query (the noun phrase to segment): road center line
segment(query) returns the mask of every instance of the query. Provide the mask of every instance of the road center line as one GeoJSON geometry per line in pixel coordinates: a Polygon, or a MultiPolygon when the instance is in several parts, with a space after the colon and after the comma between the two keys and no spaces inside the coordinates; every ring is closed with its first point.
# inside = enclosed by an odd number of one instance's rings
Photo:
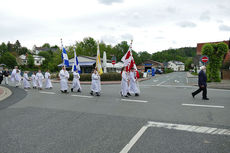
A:
{"type": "Polygon", "coordinates": [[[127,99],[121,99],[121,101],[136,102],[145,103],[147,103],[148,101],[141,100],[137,100],[127,99]]]}
{"type": "Polygon", "coordinates": [[[93,96],[89,96],[81,95],[70,95],[72,96],[85,98],[93,98],[93,96]]]}
{"type": "Polygon", "coordinates": [[[204,107],[217,108],[224,108],[224,106],[210,105],[205,105],[191,104],[181,104],[184,106],[189,106],[200,107],[204,107]]]}
{"type": "Polygon", "coordinates": [[[51,92],[40,91],[40,93],[49,94],[53,94],[53,95],[57,93],[51,92]]]}
{"type": "Polygon", "coordinates": [[[137,141],[146,130],[148,127],[147,125],[146,125],[142,127],[136,134],[129,142],[120,152],[121,153],[128,153],[128,152],[137,141]]]}

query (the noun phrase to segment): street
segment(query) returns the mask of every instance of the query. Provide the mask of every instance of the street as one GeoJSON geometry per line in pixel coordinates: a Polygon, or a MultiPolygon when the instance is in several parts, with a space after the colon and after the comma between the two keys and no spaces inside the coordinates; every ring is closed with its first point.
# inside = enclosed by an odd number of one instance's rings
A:
{"type": "Polygon", "coordinates": [[[40,91],[33,89],[24,91],[21,89],[13,89],[15,92],[12,98],[0,102],[0,153],[22,153],[26,152],[37,153],[107,153],[176,153],[180,153],[184,152],[189,153],[230,153],[230,90],[214,89],[208,89],[208,95],[209,101],[203,101],[201,93],[193,98],[190,93],[199,88],[190,84],[197,84],[197,78],[187,78],[186,72],[175,72],[173,73],[160,75],[139,83],[141,93],[139,97],[132,96],[128,98],[120,97],[120,84],[108,85],[102,85],[102,92],[100,97],[90,96],[90,85],[82,85],[83,93],[72,93],[64,94],[60,92],[60,87],[59,83],[53,83],[54,88],[50,90],[45,89],[40,91]],[[19,92],[20,101],[15,101],[19,92]]]}

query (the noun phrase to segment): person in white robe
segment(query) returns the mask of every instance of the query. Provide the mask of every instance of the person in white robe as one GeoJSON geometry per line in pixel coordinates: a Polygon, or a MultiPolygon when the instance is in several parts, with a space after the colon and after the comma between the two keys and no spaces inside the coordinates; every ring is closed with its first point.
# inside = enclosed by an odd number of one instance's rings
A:
{"type": "Polygon", "coordinates": [[[14,81],[15,79],[16,87],[19,87],[21,84],[21,74],[20,73],[21,71],[17,69],[16,72],[15,77],[14,81]]]}
{"type": "Polygon", "coordinates": [[[91,90],[90,94],[93,95],[95,92],[96,96],[100,96],[101,87],[100,86],[100,78],[99,74],[98,74],[96,69],[95,69],[92,74],[91,79],[92,79],[91,86],[91,90]]]}
{"type": "Polygon", "coordinates": [[[46,82],[45,88],[48,89],[52,89],[52,86],[53,88],[50,78],[51,80],[51,76],[48,69],[47,72],[45,74],[45,84],[46,82]]]}
{"type": "Polygon", "coordinates": [[[77,92],[81,92],[82,88],[81,90],[80,79],[79,81],[80,77],[80,76],[78,72],[74,71],[73,74],[73,79],[71,91],[72,92],[76,90],[77,92]]]}
{"type": "Polygon", "coordinates": [[[41,74],[41,70],[39,70],[36,75],[38,88],[40,90],[42,90],[43,85],[43,81],[44,77],[42,73],[41,74]]]}
{"type": "Polygon", "coordinates": [[[60,80],[61,92],[63,93],[67,93],[68,87],[68,82],[69,74],[65,67],[66,66],[63,66],[61,71],[59,73],[60,80]]]}
{"type": "Polygon", "coordinates": [[[35,90],[37,87],[37,80],[36,73],[34,71],[31,77],[32,81],[32,85],[35,90]]]}
{"type": "Polygon", "coordinates": [[[30,85],[29,81],[30,81],[28,76],[28,72],[26,71],[25,70],[23,77],[23,81],[24,89],[30,89],[30,85]]]}
{"type": "Polygon", "coordinates": [[[18,68],[16,65],[15,67],[12,71],[10,78],[11,82],[15,85],[16,81],[15,79],[16,75],[16,70],[17,72],[18,68]]]}
{"type": "Polygon", "coordinates": [[[124,67],[123,67],[121,71],[121,78],[122,76],[121,85],[121,96],[128,97],[127,92],[128,94],[128,76],[126,71],[124,67]]]}
{"type": "Polygon", "coordinates": [[[138,86],[137,85],[137,81],[136,72],[133,67],[132,69],[131,67],[131,70],[129,74],[129,80],[130,78],[129,87],[129,93],[132,93],[136,95],[134,96],[139,96],[140,92],[138,86]]]}

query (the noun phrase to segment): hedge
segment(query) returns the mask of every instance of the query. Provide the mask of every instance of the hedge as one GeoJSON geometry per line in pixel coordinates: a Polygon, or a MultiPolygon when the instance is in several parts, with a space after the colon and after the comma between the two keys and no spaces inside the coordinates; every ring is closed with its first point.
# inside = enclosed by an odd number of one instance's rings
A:
{"type": "MultiPolygon", "coordinates": [[[[110,73],[103,73],[101,76],[101,81],[120,81],[121,79],[121,75],[120,73],[112,72],[110,73]]],[[[85,72],[84,74],[80,74],[80,81],[91,81],[91,75],[93,74],[89,73],[91,74],[87,73],[87,75],[85,72]]],[[[51,78],[53,79],[55,78],[59,78],[58,73],[53,73],[55,74],[51,74],[51,78]]],[[[74,74],[70,73],[69,81],[72,81],[73,79],[73,75],[74,74]]],[[[140,78],[143,78],[143,73],[140,73],[139,71],[140,78]]]]}

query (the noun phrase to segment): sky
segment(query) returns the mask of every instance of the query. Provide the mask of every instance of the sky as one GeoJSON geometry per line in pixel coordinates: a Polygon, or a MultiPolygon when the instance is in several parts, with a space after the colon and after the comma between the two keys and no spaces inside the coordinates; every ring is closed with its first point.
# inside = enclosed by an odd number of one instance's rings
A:
{"type": "Polygon", "coordinates": [[[93,37],[95,40],[102,41],[113,46],[122,41],[126,41],[129,43],[133,39],[133,50],[138,51],[147,51],[151,53],[171,48],[190,47],[196,47],[197,43],[229,40],[230,36],[230,4],[229,0],[0,0],[0,42],[8,42],[15,43],[16,39],[20,41],[21,45],[31,49],[35,45],[40,46],[47,42],[51,45],[61,45],[60,39],[62,38],[64,46],[74,45],[76,41],[81,41],[86,37],[93,37]]]}

